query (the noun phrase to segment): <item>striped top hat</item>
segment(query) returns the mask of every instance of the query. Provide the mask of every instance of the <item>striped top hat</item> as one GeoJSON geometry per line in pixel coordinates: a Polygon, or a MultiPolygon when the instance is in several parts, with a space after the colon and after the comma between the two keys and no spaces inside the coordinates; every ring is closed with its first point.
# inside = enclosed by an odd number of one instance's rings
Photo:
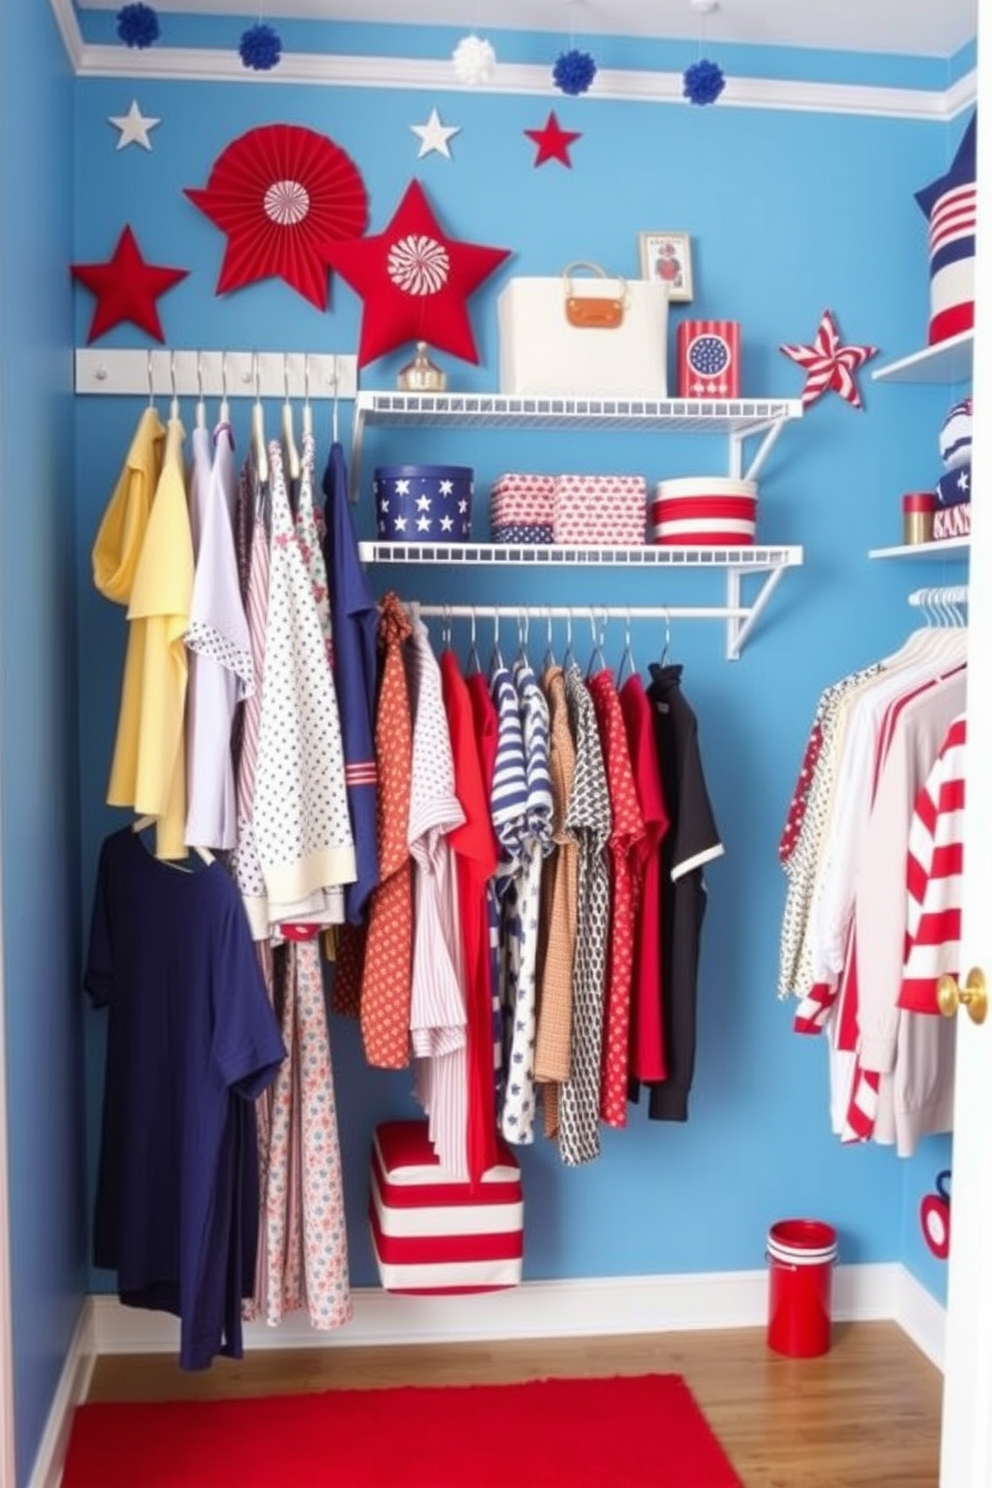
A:
{"type": "Polygon", "coordinates": [[[976,209],[976,148],[977,110],[972,116],[950,168],[945,174],[914,195],[929,223],[930,313],[928,341],[933,344],[972,328],[974,324],[974,276],[976,209]]]}

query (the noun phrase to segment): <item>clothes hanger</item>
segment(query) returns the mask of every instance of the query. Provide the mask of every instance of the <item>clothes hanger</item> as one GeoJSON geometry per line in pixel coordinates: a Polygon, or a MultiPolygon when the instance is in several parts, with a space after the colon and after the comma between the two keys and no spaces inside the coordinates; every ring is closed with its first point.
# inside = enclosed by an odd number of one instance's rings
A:
{"type": "Polygon", "coordinates": [[[518,626],[518,647],[515,662],[517,666],[529,666],[529,661],[527,653],[527,645],[529,633],[529,612],[523,609],[518,612],[517,622],[518,626]]]}
{"type": "Polygon", "coordinates": [[[260,392],[260,371],[257,353],[253,353],[253,368],[255,395],[251,421],[251,445],[257,478],[260,484],[265,484],[269,477],[269,466],[266,445],[264,422],[264,412],[260,392]]]}
{"type": "Polygon", "coordinates": [[[632,652],[630,612],[628,608],[625,615],[624,649],[617,669],[616,684],[618,691],[624,679],[625,669],[629,671],[629,675],[634,676],[637,671],[632,652]]]}
{"type": "Polygon", "coordinates": [[[228,394],[227,367],[227,351],[221,353],[221,401],[218,414],[218,423],[225,424],[230,423],[230,412],[228,394]]]}
{"type": "Polygon", "coordinates": [[[195,413],[196,428],[203,429],[207,428],[206,411],[203,388],[202,367],[202,354],[197,350],[196,359],[196,372],[198,394],[195,413]]]}
{"type": "Polygon", "coordinates": [[[563,670],[567,670],[570,666],[575,664],[573,649],[572,622],[572,610],[568,607],[566,615],[566,643],[562,663],[563,670]]]}
{"type": "Polygon", "coordinates": [[[300,457],[295,438],[293,412],[289,391],[288,356],[283,352],[284,398],[282,410],[282,441],[284,456],[289,477],[293,481],[298,481],[301,473],[300,457]]]}
{"type": "Polygon", "coordinates": [[[149,348],[147,354],[147,374],[149,393],[148,404],[149,408],[155,408],[154,374],[152,352],[149,348]]]}
{"type": "Polygon", "coordinates": [[[501,671],[505,669],[505,664],[500,649],[499,639],[500,621],[500,616],[498,607],[494,609],[493,616],[494,637],[489,669],[491,677],[497,670],[501,671]]]}
{"type": "Polygon", "coordinates": [[[171,393],[169,417],[170,421],[180,421],[180,407],[177,389],[175,365],[175,353],[170,351],[169,362],[169,368],[171,393]]]}
{"type": "MultiPolygon", "coordinates": [[[[134,820],[131,825],[131,833],[138,834],[152,826],[156,825],[157,818],[150,815],[141,815],[134,820]]],[[[214,856],[207,848],[193,845],[192,850],[199,856],[206,866],[212,865],[215,861],[214,856]]],[[[161,859],[169,866],[177,867],[180,865],[161,859]]]]}
{"type": "Polygon", "coordinates": [[[482,669],[477,647],[477,637],[476,614],[473,606],[470,611],[470,646],[466,664],[466,676],[476,673],[481,673],[482,669]]]}
{"type": "Polygon", "coordinates": [[[313,433],[312,410],[310,399],[310,364],[309,357],[307,353],[304,357],[304,400],[302,412],[302,432],[304,439],[311,438],[313,433]]]}
{"type": "Polygon", "coordinates": [[[338,398],[339,381],[337,357],[335,355],[332,378],[332,444],[339,444],[339,437],[338,398]]]}
{"type": "Polygon", "coordinates": [[[597,631],[595,612],[590,610],[590,622],[593,642],[586,674],[587,681],[597,672],[604,669],[606,664],[603,652],[603,647],[605,640],[605,617],[601,629],[597,631]]]}
{"type": "Polygon", "coordinates": [[[546,642],[542,662],[542,670],[546,671],[557,665],[553,647],[553,622],[550,610],[546,618],[547,622],[546,642]]]}

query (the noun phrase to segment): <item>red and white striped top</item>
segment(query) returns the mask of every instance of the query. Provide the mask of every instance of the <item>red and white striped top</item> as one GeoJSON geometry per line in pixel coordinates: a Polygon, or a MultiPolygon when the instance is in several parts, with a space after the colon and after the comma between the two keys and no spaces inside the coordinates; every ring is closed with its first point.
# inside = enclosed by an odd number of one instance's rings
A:
{"type": "Polygon", "coordinates": [[[963,871],[966,722],[963,713],[952,722],[936,761],[915,800],[907,853],[907,928],[902,985],[898,1001],[901,1008],[922,1013],[937,1013],[936,980],[942,973],[959,973],[963,871]]]}

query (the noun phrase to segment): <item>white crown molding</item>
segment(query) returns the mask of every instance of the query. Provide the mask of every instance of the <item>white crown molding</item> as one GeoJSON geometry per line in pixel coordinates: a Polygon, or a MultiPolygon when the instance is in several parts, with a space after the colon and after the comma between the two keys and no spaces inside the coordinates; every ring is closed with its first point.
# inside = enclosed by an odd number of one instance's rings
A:
{"type": "MultiPolygon", "coordinates": [[[[138,52],[116,45],[84,45],[73,62],[78,76],[179,81],[235,82],[255,86],[278,85],[325,86],[463,93],[468,91],[559,98],[544,64],[498,64],[492,80],[471,90],[457,83],[450,60],[365,57],[284,52],[277,68],[261,73],[245,68],[236,52],[211,49],[154,47],[138,52]]],[[[838,84],[729,77],[719,106],[891,117],[944,122],[975,98],[975,77],[971,75],[946,92],[838,84]]],[[[601,69],[586,97],[590,99],[685,105],[681,73],[601,69]]],[[[51,0],[57,10],[69,5],[69,0],[51,0]]]]}
{"type": "Polygon", "coordinates": [[[82,65],[84,45],[77,17],[72,0],[51,0],[51,5],[63,42],[67,55],[74,72],[79,75],[82,65]]]}

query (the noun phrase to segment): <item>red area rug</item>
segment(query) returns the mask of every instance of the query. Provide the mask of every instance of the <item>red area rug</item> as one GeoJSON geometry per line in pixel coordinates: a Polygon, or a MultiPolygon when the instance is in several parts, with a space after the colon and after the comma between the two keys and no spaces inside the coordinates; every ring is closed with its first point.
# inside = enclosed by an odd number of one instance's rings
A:
{"type": "Polygon", "coordinates": [[[542,1381],[501,1385],[338,1390],[312,1394],[199,1402],[99,1403],[80,1406],[74,1415],[62,1488],[491,1488],[520,1484],[574,1488],[742,1488],[740,1482],[684,1380],[676,1374],[542,1381]]]}

